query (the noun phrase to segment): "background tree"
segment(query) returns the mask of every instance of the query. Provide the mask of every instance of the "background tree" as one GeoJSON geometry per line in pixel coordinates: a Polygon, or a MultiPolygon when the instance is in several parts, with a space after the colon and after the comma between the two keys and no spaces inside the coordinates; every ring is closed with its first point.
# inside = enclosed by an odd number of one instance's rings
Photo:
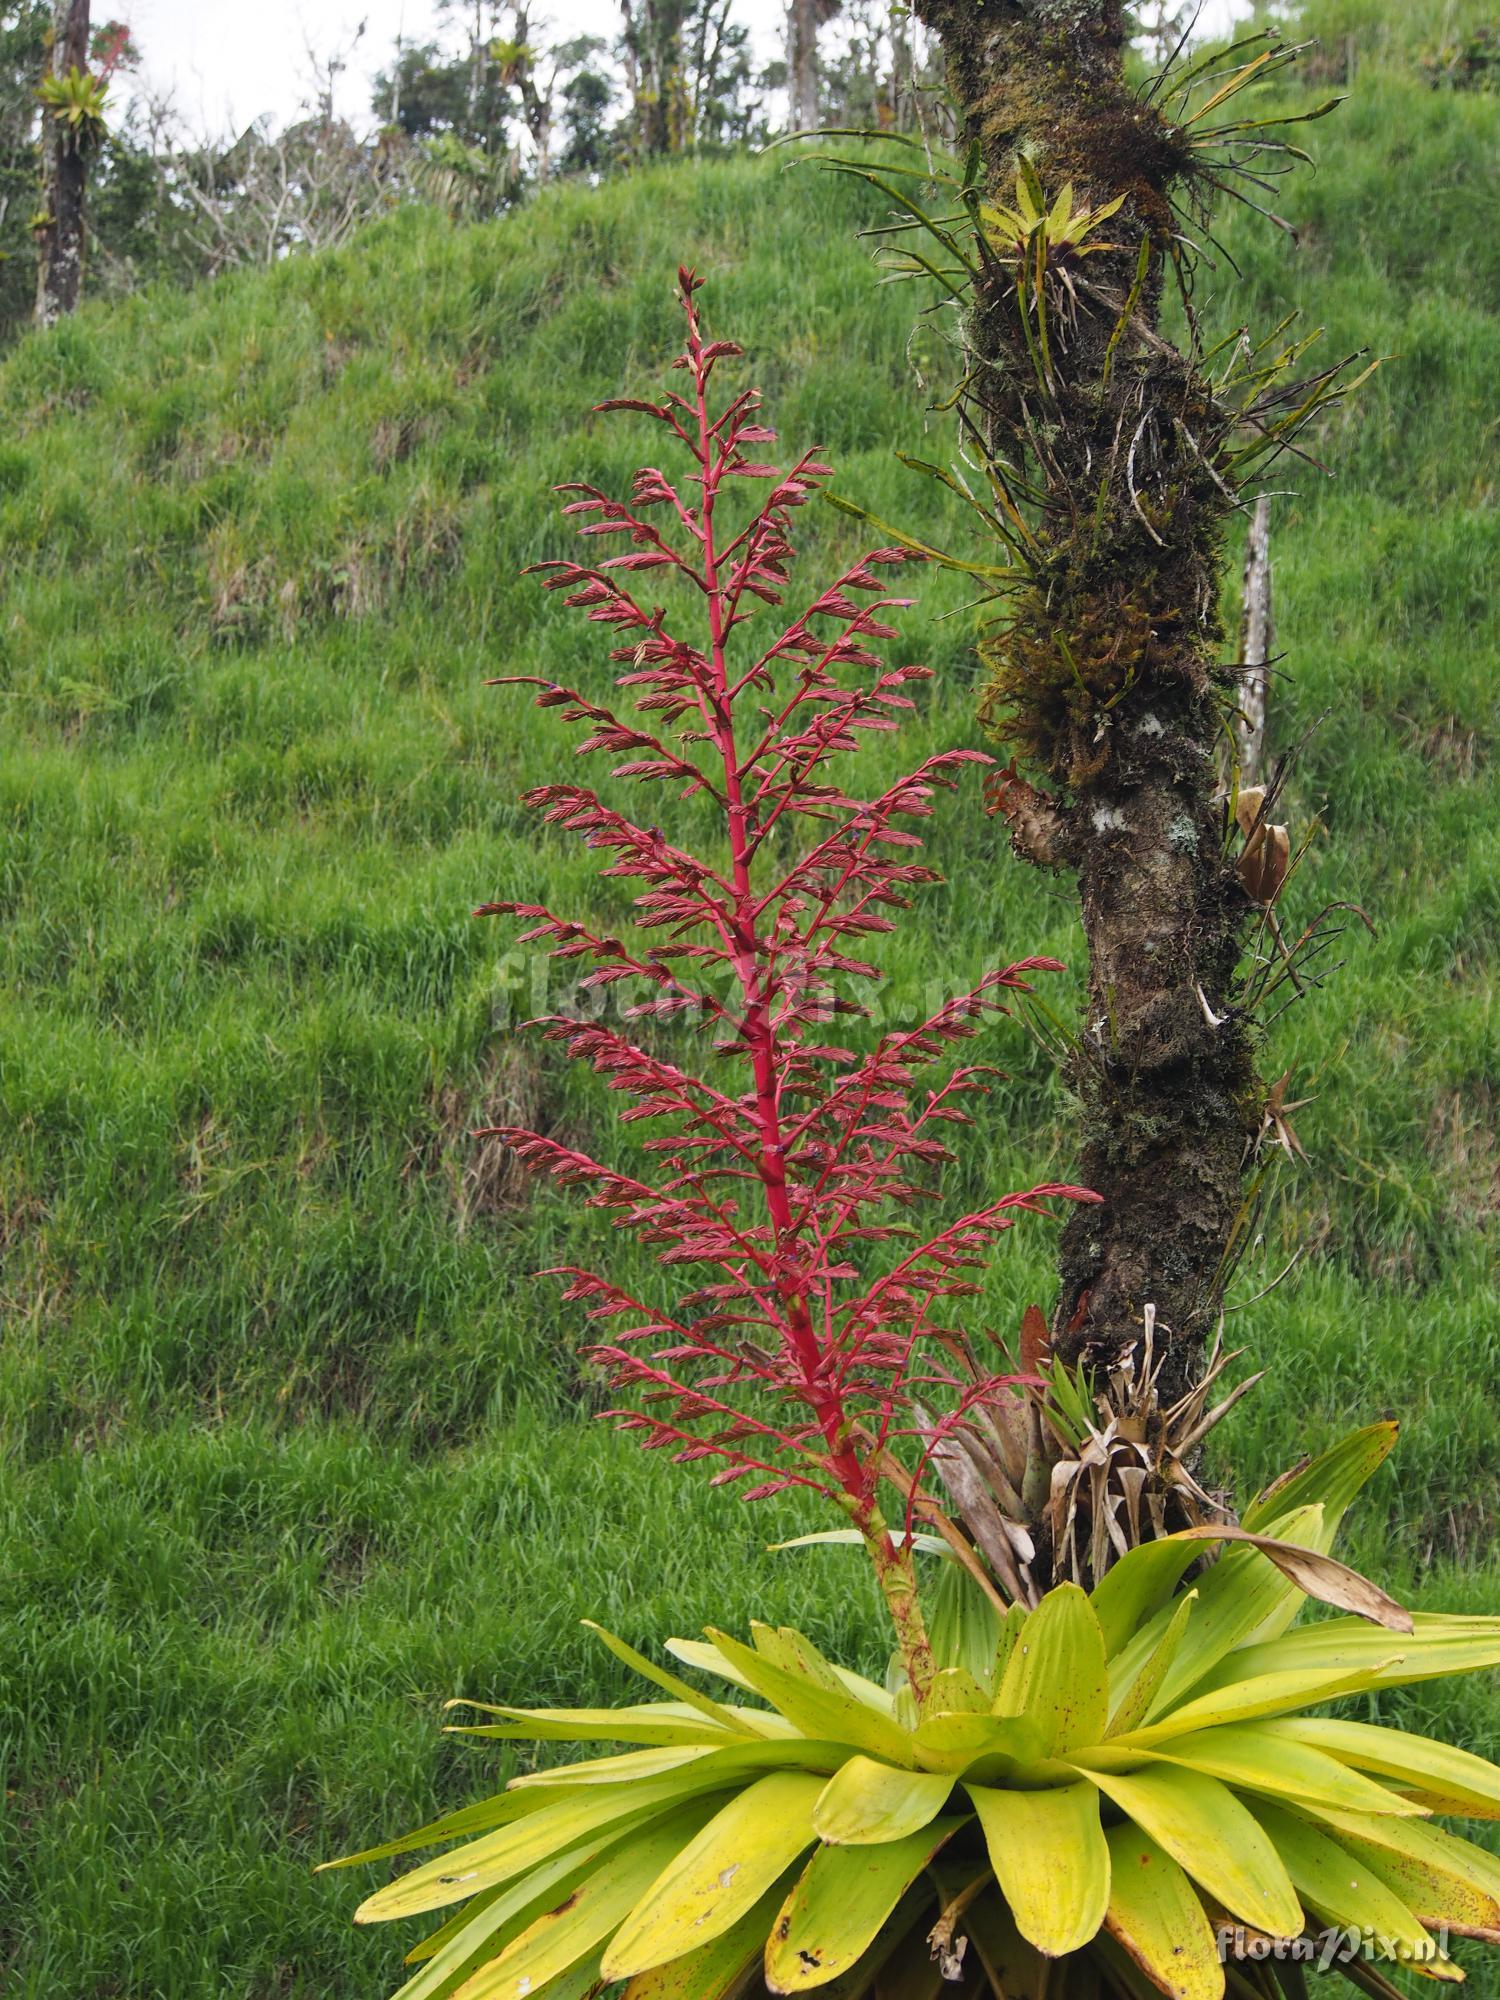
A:
{"type": "MultiPolygon", "coordinates": [[[[146,95],[141,95],[108,154],[109,173],[101,185],[100,220],[109,226],[101,247],[125,284],[145,276],[188,282],[246,266],[274,264],[289,254],[333,248],[361,224],[406,199],[443,200],[442,191],[419,181],[419,168],[437,172],[437,165],[395,141],[391,132],[366,142],[326,104],[280,130],[258,120],[232,141],[220,142],[188,132],[171,102],[146,95]]],[[[445,132],[449,138],[467,163],[468,149],[445,132]]]]}
{"type": "Polygon", "coordinates": [[[615,97],[614,85],[602,68],[589,66],[576,70],[563,87],[561,113],[564,142],[559,162],[562,172],[596,175],[602,172],[610,159],[609,116],[615,97]]]}
{"type": "Polygon", "coordinates": [[[513,83],[506,80],[504,66],[495,53],[496,37],[489,37],[481,47],[452,52],[436,40],[400,46],[390,67],[377,76],[371,100],[376,116],[414,140],[450,132],[467,145],[502,151],[507,147],[509,126],[519,107],[513,83]]]}
{"type": "MultiPolygon", "coordinates": [[[[104,117],[111,79],[117,70],[138,60],[127,25],[114,19],[90,32],[88,6],[77,0],[66,6],[55,0],[47,69],[37,93],[42,115],[43,201],[36,219],[38,277],[37,318],[43,325],[75,307],[81,290],[88,235],[85,200],[100,159],[107,156],[109,134],[104,117]]],[[[145,184],[136,176],[137,194],[145,184]]]]}
{"type": "Polygon", "coordinates": [[[646,157],[681,151],[686,145],[690,125],[684,91],[683,38],[687,0],[624,0],[624,40],[632,91],[632,151],[646,157]]]}
{"type": "Polygon", "coordinates": [[[813,129],[819,122],[821,109],[818,46],[819,31],[839,12],[841,0],[788,0],[785,16],[785,67],[788,98],[788,128],[793,131],[813,129]]]}
{"type": "Polygon", "coordinates": [[[34,250],[30,232],[37,205],[37,136],[39,109],[36,83],[45,66],[51,15],[45,0],[21,0],[0,10],[0,332],[8,331],[33,312],[35,299],[34,250]]]}
{"type": "Polygon", "coordinates": [[[528,6],[516,7],[508,36],[495,39],[489,50],[503,83],[517,92],[521,118],[531,141],[533,170],[538,184],[545,184],[551,175],[553,156],[553,132],[569,81],[597,61],[606,46],[598,37],[578,37],[545,51],[533,34],[528,6]]]}
{"type": "MultiPolygon", "coordinates": [[[[829,122],[873,130],[910,131],[919,121],[919,105],[924,93],[942,91],[942,78],[919,26],[907,8],[886,5],[883,0],[846,0],[837,13],[837,54],[826,63],[823,75],[824,110],[829,122]]],[[[929,124],[940,127],[945,121],[945,111],[934,102],[929,124]]]]}
{"type": "Polygon", "coordinates": [[[626,157],[649,158],[692,150],[701,144],[741,143],[760,130],[758,84],[752,65],[747,30],[732,19],[732,0],[625,0],[621,54],[631,105],[622,135],[626,157]]]}
{"type": "Polygon", "coordinates": [[[398,44],[391,66],[377,75],[372,95],[372,107],[382,122],[414,139],[440,131],[463,131],[466,126],[467,75],[464,64],[443,50],[436,41],[398,44]]]}
{"type": "Polygon", "coordinates": [[[747,142],[755,134],[760,98],[752,94],[756,81],[747,28],[732,19],[733,0],[695,0],[688,19],[688,86],[692,112],[692,144],[721,146],[747,142]]]}
{"type": "Polygon", "coordinates": [[[45,74],[40,88],[43,107],[42,196],[36,222],[38,259],[36,305],[37,324],[46,326],[74,309],[81,293],[85,250],[85,206],[89,158],[102,128],[102,94],[90,74],[90,0],[54,0],[45,74]]]}
{"type": "Polygon", "coordinates": [[[464,83],[464,127],[467,137],[478,138],[496,67],[492,44],[499,34],[501,10],[494,0],[440,0],[439,14],[446,21],[456,21],[461,25],[467,46],[458,64],[464,83]]]}

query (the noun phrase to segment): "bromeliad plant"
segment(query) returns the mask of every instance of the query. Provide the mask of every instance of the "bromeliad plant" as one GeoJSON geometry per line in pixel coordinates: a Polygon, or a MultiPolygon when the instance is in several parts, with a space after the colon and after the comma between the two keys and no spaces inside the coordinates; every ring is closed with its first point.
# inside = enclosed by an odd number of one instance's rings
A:
{"type": "Polygon", "coordinates": [[[98,142],[106,130],[105,116],[109,103],[107,83],[74,65],[64,74],[47,76],[38,88],[38,98],[46,113],[65,130],[70,145],[80,150],[98,142]]]}
{"type": "Polygon", "coordinates": [[[1203,1542],[1190,1534],[1139,1545],[1090,1594],[1066,1583],[1002,1619],[963,1574],[942,1666],[921,1703],[834,1666],[797,1632],[756,1627],[747,1646],[720,1632],[669,1649],[748,1699],[712,1699],[603,1633],[604,1642],[668,1698],[614,1711],[489,1710],[501,1720],[467,1726],[478,1737],[641,1745],[635,1750],[518,1778],[505,1792],[356,1858],[369,1861],[460,1838],[465,1842],[371,1895],[358,1914],[367,1922],[462,1908],[410,1954],[418,1966],[400,2000],[590,1997],[621,1981],[626,2000],[717,2000],[822,1989],[845,2000],[981,1995],[1007,2000],[1300,1997],[1304,1960],[1262,1948],[1330,1928],[1366,1941],[1373,1956],[1338,1968],[1360,1991],[1393,2000],[1380,1956],[1456,1981],[1447,1935],[1500,1938],[1500,1861],[1427,1822],[1433,1812],[1500,1820],[1500,1768],[1403,1730],[1306,1714],[1331,1699],[1496,1664],[1500,1620],[1427,1617],[1412,1621],[1317,1551],[1394,1441],[1394,1426],[1375,1425],[1262,1494],[1237,1545],[1192,1588],[1180,1585],[1203,1542]],[[1350,1615],[1292,1630],[1309,1584],[1408,1629],[1397,1634],[1350,1615]]]}
{"type": "MultiPolygon", "coordinates": [[[[628,779],[673,784],[711,810],[717,844],[695,853],[573,783],[543,786],[528,802],[609,858],[606,875],[636,881],[638,944],[532,905],[498,904],[598,987],[634,992],[625,1019],[692,1022],[714,1051],[713,1082],[600,1021],[550,1018],[543,1029],[633,1101],[624,1118],[652,1122],[649,1179],[529,1130],[502,1130],[528,1168],[573,1186],[651,1248],[677,1295],[662,1300],[576,1267],[557,1274],[605,1333],[592,1351],[624,1395],[616,1421],[755,1498],[799,1485],[831,1498],[847,1524],[815,1539],[863,1546],[889,1611],[896,1652],[883,1687],[828,1661],[801,1633],[762,1625],[669,1648],[729,1691],[712,1696],[601,1631],[600,1639],[665,1698],[603,1711],[477,1707],[498,1719],[458,1725],[478,1737],[630,1747],[516,1778],[507,1790],[351,1861],[460,1842],[371,1895],[361,1921],[438,1914],[400,2000],[724,1999],[821,1989],[844,2000],[933,2000],[947,1992],[1018,2000],[1299,1995],[1301,1966],[1258,1950],[1326,1923],[1370,1933],[1384,1952],[1451,1980],[1447,1933],[1500,1937],[1500,1862],[1426,1823],[1433,1811],[1500,1818],[1500,1769],[1404,1732],[1304,1713],[1331,1698],[1500,1663],[1500,1620],[1413,1618],[1327,1553],[1342,1513],[1394,1442],[1392,1425],[1365,1430],[1272,1488],[1234,1525],[1190,1474],[1210,1385],[1161,1410],[1151,1369],[1105,1393],[1050,1358],[1034,1312],[1022,1332],[1020,1373],[987,1371],[953,1314],[992,1244],[1020,1215],[1089,1194],[1051,1184],[1004,1196],[939,1228],[914,1226],[985,1071],[952,1058],[977,1021],[1052,962],[1025,958],[862,1055],[828,1038],[876,969],[855,955],[931,876],[912,828],[973,752],[942,751],[868,799],[843,775],[864,731],[892,729],[922,668],[883,668],[869,646],[894,637],[879,573],[907,558],[880,548],[857,562],[766,643],[760,628],[788,591],[791,518],[828,472],[808,453],[783,472],[756,455],[773,441],[752,390],[716,397],[717,370],[740,350],[702,335],[691,274],[680,274],[686,392],[618,404],[656,421],[691,461],[685,482],[642,470],[627,505],[588,485],[566,488],[582,535],[623,539],[619,555],[543,566],[545,583],[611,631],[635,721],[573,689],[523,677],[628,779]],[[635,593],[641,574],[670,579],[701,615],[700,640],[635,593]],[[1292,1630],[1309,1594],[1347,1614],[1292,1630]],[[1194,1563],[1217,1542],[1229,1552],[1194,1582],[1194,1563]],[[929,1490],[938,1474],[956,1501],[956,1522],[929,1490]],[[916,1556],[937,1565],[919,1592],[916,1556]]],[[[1367,1993],[1395,1992],[1375,1964],[1342,1968],[1367,1993]]]]}

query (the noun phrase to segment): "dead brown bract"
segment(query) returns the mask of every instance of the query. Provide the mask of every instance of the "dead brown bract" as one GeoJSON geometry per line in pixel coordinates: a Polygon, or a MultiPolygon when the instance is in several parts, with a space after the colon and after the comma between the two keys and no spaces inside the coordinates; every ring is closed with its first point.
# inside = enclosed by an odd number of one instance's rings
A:
{"type": "Polygon", "coordinates": [[[1267,799],[1267,787],[1257,786],[1241,790],[1236,798],[1235,818],[1246,843],[1237,863],[1237,873],[1252,903],[1268,909],[1274,905],[1288,874],[1291,856],[1289,830],[1285,824],[1269,824],[1264,817],[1267,799]]]}
{"type": "Polygon", "coordinates": [[[1252,1149],[1256,1155],[1270,1138],[1283,1149],[1289,1161],[1308,1157],[1291,1122],[1291,1114],[1313,1102],[1311,1096],[1289,1101],[1285,1096],[1293,1072],[1286,1070],[1268,1092],[1263,1111],[1261,1125],[1252,1149]]]}

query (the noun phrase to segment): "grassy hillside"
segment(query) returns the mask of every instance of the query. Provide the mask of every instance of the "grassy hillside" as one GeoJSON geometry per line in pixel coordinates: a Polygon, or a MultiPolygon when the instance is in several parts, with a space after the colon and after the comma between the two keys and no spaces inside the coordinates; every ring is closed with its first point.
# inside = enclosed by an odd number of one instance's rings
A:
{"type": "MultiPolygon", "coordinates": [[[[474,901],[525,894],[605,916],[624,900],[514,804],[566,755],[563,733],[484,678],[516,668],[600,681],[600,654],[517,569],[564,546],[548,488],[561,477],[618,480],[652,446],[589,405],[647,382],[675,339],[669,275],[681,257],[710,274],[714,324],[743,341],[786,440],[827,445],[846,491],[937,540],[963,536],[889,448],[933,448],[907,355],[912,295],[872,284],[852,193],[809,173],[736,163],[557,195],[490,229],[401,215],[340,256],[80,316],[0,368],[0,894],[0,1547],[0,1982],[8,1995],[329,2000],[384,1991],[400,1948],[348,1929],[352,1881],[309,1879],[312,1860],[462,1797],[506,1767],[435,1734],[436,1703],[459,1690],[531,1702],[607,1696],[622,1684],[575,1622],[595,1614],[640,1642],[757,1613],[796,1618],[822,1642],[869,1655],[879,1630],[856,1574],[761,1552],[795,1508],[738,1509],[587,1421],[597,1392],[570,1356],[574,1330],[532,1269],[601,1247],[597,1220],[520,1190],[464,1130],[514,1106],[607,1144],[601,1099],[506,1033],[535,997],[474,901]]],[[[1288,663],[1273,725],[1283,746],[1309,731],[1294,811],[1320,827],[1293,911],[1354,897],[1381,925],[1328,992],[1277,1024],[1267,1069],[1292,1068],[1310,1162],[1287,1179],[1235,1292],[1247,1299],[1301,1249],[1295,1278],[1230,1323],[1274,1380],[1245,1406],[1226,1447],[1247,1484],[1356,1417],[1401,1413],[1405,1446],[1362,1513],[1352,1554],[1425,1603],[1494,1608],[1490,1525],[1500,1493],[1500,1325],[1487,1236],[1500,1201],[1493,968],[1500,923],[1495,718],[1500,243],[1489,221],[1500,100],[1446,94],[1365,63],[1343,117],[1315,128],[1323,170],[1289,197],[1308,224],[1297,252],[1248,217],[1228,224],[1246,280],[1221,270],[1214,313],[1226,326],[1303,306],[1338,349],[1368,344],[1395,358],[1322,441],[1337,482],[1299,474],[1276,513],[1278,616],[1288,663]]],[[[897,1008],[1007,952],[1080,957],[1067,896],[1010,861],[970,794],[943,809],[934,844],[957,893],[934,892],[892,961],[897,1008]]],[[[1013,1079],[991,1101],[968,1180],[1005,1185],[1068,1166],[1063,1093],[1018,1031],[1001,1027],[993,1048],[1013,1079]]],[[[970,737],[972,621],[944,578],[924,576],[908,649],[940,670],[923,741],[970,737]]],[[[1003,1325],[1047,1285],[1048,1241],[1035,1231],[997,1261],[984,1310],[1003,1325]]],[[[1500,1691],[1409,1697],[1471,1745],[1500,1752],[1500,1691]]],[[[829,510],[806,533],[825,555],[850,544],[829,510]]]]}

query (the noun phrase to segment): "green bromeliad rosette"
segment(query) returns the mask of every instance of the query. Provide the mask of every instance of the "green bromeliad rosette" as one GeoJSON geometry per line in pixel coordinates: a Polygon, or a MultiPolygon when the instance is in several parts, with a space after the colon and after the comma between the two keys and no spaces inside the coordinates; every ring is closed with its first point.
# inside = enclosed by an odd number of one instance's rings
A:
{"type": "MultiPolygon", "coordinates": [[[[1300,1961],[1251,1958],[1256,1942],[1333,1929],[1371,1936],[1374,1955],[1461,1979],[1440,1941],[1451,1936],[1500,1939],[1500,1859],[1432,1823],[1432,1815],[1500,1819],[1500,1767],[1417,1734],[1307,1712],[1340,1697],[1500,1664],[1500,1619],[1419,1616],[1400,1632],[1349,1615],[1297,1623],[1305,1592],[1255,1545],[1234,1546],[1194,1584],[1181,1582],[1202,1545],[1183,1535],[1143,1545],[1118,1561],[1092,1594],[1065,1583],[1002,1621],[980,1590],[967,1592],[958,1639],[967,1660],[986,1649],[988,1667],[942,1666],[923,1705],[831,1664],[799,1633],[757,1626],[748,1645],[720,1633],[669,1650],[731,1690],[716,1700],[601,1633],[602,1640],[669,1698],[619,1710],[488,1710],[501,1719],[463,1727],[481,1737],[644,1746],[515,1780],[507,1792],[353,1859],[365,1862],[460,1838],[464,1841],[370,1896],[357,1914],[366,1922],[460,1909],[418,1948],[401,2000],[586,1996],[622,1980],[630,2000],[704,2000],[829,1988],[845,2000],[888,1993],[1174,1995],[1187,2000],[1261,1991],[1300,1961]],[[1070,1959],[1067,1986],[1047,1987],[1044,1966],[1070,1959]],[[1223,1934],[1245,1955],[1221,1962],[1223,1934]]],[[[1395,1436],[1380,1425],[1340,1445],[1251,1512],[1262,1537],[1316,1554],[1395,1436]]],[[[1377,1962],[1339,1968],[1368,1993],[1394,1992],[1377,1962]]]]}
{"type": "Polygon", "coordinates": [[[1328,1553],[1343,1513],[1394,1443],[1394,1426],[1366,1429],[1278,1482],[1235,1523],[1193,1477],[1196,1447],[1240,1391],[1207,1406],[1227,1359],[1216,1349],[1195,1390],[1162,1408],[1150,1307],[1132,1371],[1101,1385],[1052,1361],[1039,1314],[1027,1312],[1018,1361],[997,1375],[961,1318],[980,1264],[1017,1217],[1093,1196],[1052,1184],[1001,1197],[938,1228],[915,1226],[987,1070],[954,1060],[981,1015],[1053,962],[1025,958],[861,1053],[837,1042],[875,968],[853,955],[931,875],[910,828],[973,753],[941,752],[863,797],[844,766],[868,730],[893,728],[924,669],[883,667],[868,642],[894,639],[879,575],[911,552],[880,548],[857,560],[788,625],[759,626],[786,591],[791,516],[827,474],[809,453],[778,470],[753,391],[713,400],[714,370],[738,349],[702,338],[690,275],[682,274],[685,392],[632,404],[693,461],[681,489],[643,468],[628,505],[578,486],[568,510],[625,554],[546,567],[546,582],[613,632],[632,719],[573,689],[531,682],[625,778],[676,784],[716,836],[695,854],[575,784],[543,786],[528,802],[611,858],[606,874],[639,882],[637,940],[506,902],[596,987],[630,997],[622,1027],[558,1016],[544,1030],[626,1095],[653,1135],[618,1169],[536,1132],[502,1132],[527,1167],[574,1186],[656,1252],[663,1298],[644,1299],[616,1279],[569,1268],[566,1294],[611,1329],[590,1351],[623,1393],[617,1421],[755,1497],[799,1485],[831,1499],[846,1525],[818,1539],[862,1547],[889,1611],[895,1652],[883,1687],[826,1659],[802,1633],[765,1626],[670,1645],[692,1682],[598,1633],[661,1697],[604,1711],[480,1708],[495,1719],[457,1726],[480,1737],[601,1747],[350,1861],[443,1849],[366,1898],[359,1920],[427,1919],[400,2000],[721,2000],[818,1989],[841,2000],[1140,2000],[1302,1995],[1304,1941],[1332,1929],[1361,1943],[1339,1970],[1368,1994],[1395,1993],[1381,1962],[1456,1981],[1451,1937],[1500,1938],[1500,1862],[1431,1818],[1500,1816],[1500,1770],[1471,1755],[1384,1725],[1309,1713],[1343,1698],[1500,1664],[1500,1619],[1412,1616],[1328,1553]],[[711,1068],[695,1075],[629,1038],[630,1021],[685,1016],[712,1040],[711,1068]],[[638,603],[630,580],[644,569],[671,602],[638,603]],[[684,599],[700,621],[693,640],[677,630],[684,599]],[[1334,1613],[1296,1622],[1311,1597],[1334,1613]]]}

